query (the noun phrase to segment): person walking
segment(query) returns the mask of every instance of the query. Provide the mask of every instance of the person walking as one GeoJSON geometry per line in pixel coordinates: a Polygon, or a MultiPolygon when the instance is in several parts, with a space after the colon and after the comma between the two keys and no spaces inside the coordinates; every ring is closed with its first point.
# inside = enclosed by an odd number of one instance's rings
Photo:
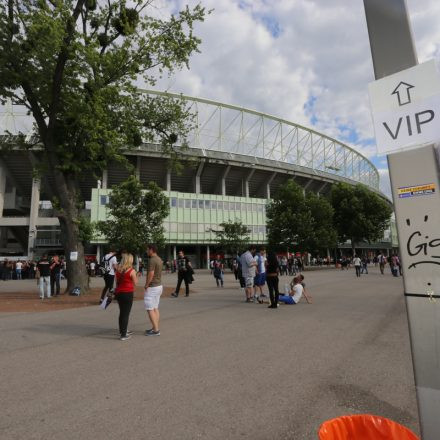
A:
{"type": "Polygon", "coordinates": [[[100,305],[102,302],[107,292],[111,292],[114,286],[115,270],[117,266],[116,252],[111,248],[110,252],[105,255],[102,261],[103,264],[104,278],[105,285],[102,291],[100,301],[100,305]]]}
{"type": "Polygon", "coordinates": [[[257,253],[254,258],[256,265],[256,275],[254,281],[254,302],[264,303],[262,298],[266,296],[263,291],[263,288],[266,282],[266,261],[267,259],[265,255],[265,249],[261,248],[257,253]]]}
{"type": "Polygon", "coordinates": [[[368,274],[368,258],[365,256],[364,256],[361,261],[362,265],[361,270],[361,274],[365,273],[368,274]]]}
{"type": "Polygon", "coordinates": [[[219,258],[220,257],[217,257],[214,262],[212,272],[216,281],[216,283],[217,287],[222,287],[223,289],[224,283],[224,265],[219,258]]]}
{"type": "Polygon", "coordinates": [[[58,255],[54,255],[51,262],[50,267],[50,281],[51,291],[54,296],[58,296],[60,293],[60,280],[61,266],[61,262],[59,261],[59,257],[58,255]]]}
{"type": "Polygon", "coordinates": [[[278,260],[274,252],[269,252],[267,259],[266,276],[266,280],[268,287],[270,299],[270,304],[267,308],[278,309],[279,291],[279,265],[278,260]]]}
{"type": "Polygon", "coordinates": [[[183,250],[179,250],[178,257],[176,263],[178,275],[178,279],[175,291],[171,296],[177,298],[179,294],[181,285],[183,280],[185,286],[185,296],[188,297],[189,295],[189,284],[191,280],[192,274],[192,267],[190,262],[188,258],[184,254],[183,250]]]}
{"type": "Polygon", "coordinates": [[[39,278],[39,282],[40,298],[44,300],[44,291],[45,291],[44,287],[46,284],[46,294],[47,298],[51,298],[50,272],[50,263],[46,255],[44,255],[40,260],[37,265],[40,277],[39,278]]]}
{"type": "Polygon", "coordinates": [[[116,282],[115,297],[118,303],[120,312],[118,321],[119,325],[120,340],[123,341],[128,340],[131,336],[132,332],[127,331],[128,323],[133,301],[133,296],[137,280],[136,272],[133,268],[133,255],[129,253],[123,253],[120,264],[116,268],[115,272],[116,278],[116,282]]]}
{"type": "Polygon", "coordinates": [[[242,275],[245,281],[246,302],[252,302],[254,280],[256,273],[256,268],[257,264],[254,257],[256,251],[256,247],[254,245],[250,245],[247,251],[241,255],[240,259],[242,271],[242,275]]]}
{"type": "Polygon", "coordinates": [[[380,271],[383,276],[384,273],[384,269],[386,262],[386,257],[380,251],[380,254],[378,256],[378,260],[380,271]]]}
{"type": "Polygon", "coordinates": [[[161,276],[163,267],[163,263],[161,259],[157,254],[157,247],[154,245],[147,245],[147,253],[149,257],[147,264],[147,269],[145,286],[144,301],[145,309],[147,310],[148,316],[152,325],[152,328],[145,331],[146,336],[160,336],[159,322],[160,318],[159,307],[160,298],[163,291],[161,276]]]}
{"type": "Polygon", "coordinates": [[[353,263],[355,267],[356,275],[358,277],[362,276],[361,275],[361,260],[356,254],[353,260],[353,263]]]}

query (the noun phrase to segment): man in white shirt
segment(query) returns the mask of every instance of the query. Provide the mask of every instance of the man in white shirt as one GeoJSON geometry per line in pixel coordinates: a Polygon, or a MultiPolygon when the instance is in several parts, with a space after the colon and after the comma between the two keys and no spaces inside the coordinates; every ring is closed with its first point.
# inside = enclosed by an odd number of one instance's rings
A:
{"type": "Polygon", "coordinates": [[[256,263],[256,269],[257,273],[254,279],[254,302],[262,303],[264,301],[260,298],[265,296],[263,292],[263,287],[266,281],[266,261],[267,259],[265,255],[265,249],[263,248],[255,255],[254,260],[256,263]],[[259,294],[257,293],[259,289],[259,294]]]}
{"type": "Polygon", "coordinates": [[[299,277],[295,277],[293,281],[294,285],[289,295],[282,295],[279,297],[279,301],[284,303],[287,304],[296,304],[300,301],[303,294],[303,287],[301,283],[301,279],[299,277]]]}
{"type": "Polygon", "coordinates": [[[104,272],[104,277],[105,285],[102,292],[100,302],[101,304],[107,292],[113,290],[114,283],[115,269],[117,265],[117,260],[115,254],[117,253],[113,250],[110,250],[110,252],[104,256],[103,260],[104,272]]]}
{"type": "Polygon", "coordinates": [[[256,251],[256,246],[251,245],[246,252],[241,255],[240,259],[242,270],[242,276],[245,280],[246,302],[252,302],[254,280],[256,273],[256,268],[257,264],[254,259],[254,255],[256,251]]]}
{"type": "Polygon", "coordinates": [[[17,280],[21,280],[22,278],[22,266],[23,266],[21,261],[17,261],[15,266],[16,272],[16,278],[17,280]]]}
{"type": "Polygon", "coordinates": [[[353,260],[353,263],[355,267],[356,272],[356,276],[359,277],[361,276],[361,260],[356,254],[353,260]]]}

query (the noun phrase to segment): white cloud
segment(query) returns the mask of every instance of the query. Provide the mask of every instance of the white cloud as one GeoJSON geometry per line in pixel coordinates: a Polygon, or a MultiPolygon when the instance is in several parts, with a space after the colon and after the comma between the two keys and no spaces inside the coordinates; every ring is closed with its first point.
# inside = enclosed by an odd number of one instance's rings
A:
{"type": "MultiPolygon", "coordinates": [[[[160,81],[157,87],[172,91],[238,105],[278,116],[316,129],[340,140],[352,142],[358,150],[379,163],[382,189],[389,194],[383,158],[375,158],[374,136],[370,113],[367,86],[374,78],[363,4],[361,0],[202,0],[204,6],[215,9],[205,22],[196,26],[196,34],[202,38],[201,53],[192,57],[189,71],[184,70],[171,78],[160,81]]],[[[440,57],[440,3],[433,0],[407,0],[419,61],[440,57]]],[[[163,0],[163,13],[181,8],[188,2],[183,0],[163,0]]],[[[189,6],[197,4],[199,0],[188,0],[189,6]]]]}

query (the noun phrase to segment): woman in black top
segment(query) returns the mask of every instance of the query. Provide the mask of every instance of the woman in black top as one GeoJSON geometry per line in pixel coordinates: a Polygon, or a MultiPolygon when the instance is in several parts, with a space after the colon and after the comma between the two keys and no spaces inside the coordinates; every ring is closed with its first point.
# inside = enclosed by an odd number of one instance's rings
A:
{"type": "Polygon", "coordinates": [[[270,304],[269,308],[275,309],[278,307],[279,291],[279,277],[278,279],[279,271],[279,265],[278,260],[274,252],[270,252],[267,259],[266,276],[266,281],[268,286],[270,297],[270,304]]]}

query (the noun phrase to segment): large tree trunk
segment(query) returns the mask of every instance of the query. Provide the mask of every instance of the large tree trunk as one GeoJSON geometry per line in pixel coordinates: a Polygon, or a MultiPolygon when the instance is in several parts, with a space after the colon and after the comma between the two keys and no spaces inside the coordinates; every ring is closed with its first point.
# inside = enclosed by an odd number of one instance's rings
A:
{"type": "Polygon", "coordinates": [[[72,176],[65,176],[61,171],[55,170],[54,174],[56,185],[56,192],[59,198],[59,207],[60,211],[58,216],[61,228],[61,241],[65,252],[67,267],[67,291],[70,292],[73,288],[78,287],[81,289],[81,293],[87,293],[89,286],[89,279],[85,264],[84,249],[80,236],[79,223],[81,213],[78,204],[79,188],[76,179],[72,176]],[[72,252],[77,254],[77,259],[72,259],[72,252]]]}

